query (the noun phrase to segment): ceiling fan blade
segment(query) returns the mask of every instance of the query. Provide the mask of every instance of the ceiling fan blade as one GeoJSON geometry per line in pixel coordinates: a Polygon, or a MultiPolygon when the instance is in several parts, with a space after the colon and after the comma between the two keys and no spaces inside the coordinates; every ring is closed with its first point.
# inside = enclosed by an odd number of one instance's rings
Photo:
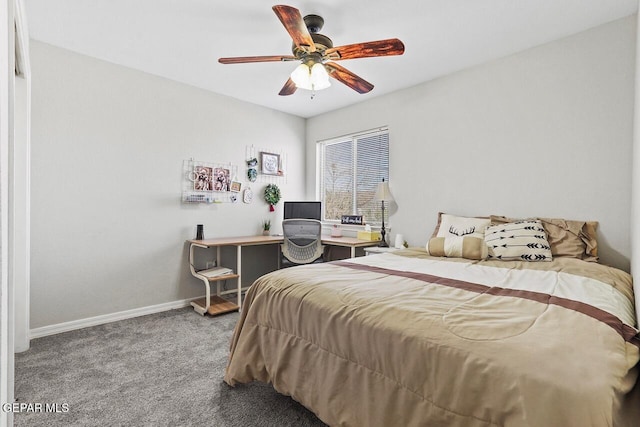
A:
{"type": "Polygon", "coordinates": [[[288,32],[297,47],[305,47],[310,52],[315,52],[315,45],[311,36],[298,9],[290,6],[282,5],[277,5],[272,7],[274,11],[288,32]]]}
{"type": "Polygon", "coordinates": [[[254,63],[257,62],[275,62],[296,60],[295,56],[287,55],[281,55],[279,56],[257,56],[239,57],[235,57],[219,58],[218,61],[223,64],[254,63]]]}
{"type": "Polygon", "coordinates": [[[389,39],[354,44],[341,46],[327,49],[324,54],[325,58],[336,60],[352,59],[370,57],[401,55],[404,53],[404,44],[397,38],[389,39]]]}
{"type": "Polygon", "coordinates": [[[374,85],[368,82],[345,68],[335,63],[330,62],[325,64],[325,67],[330,76],[351,88],[361,94],[367,93],[373,89],[374,85]]]}
{"type": "Polygon", "coordinates": [[[295,92],[297,88],[295,84],[291,78],[289,78],[279,93],[280,96],[286,96],[291,95],[295,92]]]}

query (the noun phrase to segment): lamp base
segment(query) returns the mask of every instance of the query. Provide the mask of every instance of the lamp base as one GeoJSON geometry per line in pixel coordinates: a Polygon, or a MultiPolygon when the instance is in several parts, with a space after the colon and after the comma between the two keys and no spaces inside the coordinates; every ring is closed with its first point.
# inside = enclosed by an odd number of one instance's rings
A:
{"type": "Polygon", "coordinates": [[[386,231],[384,227],[384,221],[381,230],[381,239],[378,245],[378,247],[385,247],[383,248],[389,247],[389,246],[386,240],[386,231]]]}
{"type": "MultiPolygon", "coordinates": [[[[381,239],[379,244],[378,247],[389,247],[388,243],[386,241],[386,232],[384,220],[385,213],[385,209],[384,200],[382,200],[381,203],[382,222],[381,227],[381,239]]],[[[383,178],[383,182],[384,184],[384,180],[383,178]]]]}

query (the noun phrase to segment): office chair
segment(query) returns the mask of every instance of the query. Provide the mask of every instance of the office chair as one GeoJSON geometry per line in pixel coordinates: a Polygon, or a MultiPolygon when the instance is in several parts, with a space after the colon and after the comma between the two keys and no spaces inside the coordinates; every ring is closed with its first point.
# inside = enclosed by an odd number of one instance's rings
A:
{"type": "Polygon", "coordinates": [[[292,264],[305,264],[312,263],[322,258],[324,250],[321,240],[321,221],[310,219],[287,219],[282,221],[283,231],[283,243],[281,246],[282,255],[292,264]]]}

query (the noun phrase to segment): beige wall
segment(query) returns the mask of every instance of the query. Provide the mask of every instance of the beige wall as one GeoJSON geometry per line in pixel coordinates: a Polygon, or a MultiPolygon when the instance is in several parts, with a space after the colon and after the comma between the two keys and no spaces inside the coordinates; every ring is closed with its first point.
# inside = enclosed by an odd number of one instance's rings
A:
{"type": "Polygon", "coordinates": [[[251,185],[255,195],[253,204],[184,205],[180,202],[183,160],[192,158],[207,162],[233,163],[238,166],[238,178],[246,184],[245,148],[250,144],[287,153],[287,178],[280,186],[285,197],[300,199],[304,197],[305,120],[300,118],[253,105],[33,41],[31,51],[33,86],[32,140],[31,329],[39,327],[195,297],[204,294],[203,284],[189,275],[185,240],[195,237],[195,224],[204,224],[206,237],[244,235],[258,233],[261,219],[270,217],[276,225],[281,219],[281,210],[271,215],[261,195],[265,182],[251,185]]]}
{"type": "Polygon", "coordinates": [[[411,245],[423,245],[434,228],[438,210],[463,215],[502,214],[512,216],[540,216],[595,220],[600,222],[599,239],[603,262],[628,270],[630,259],[630,202],[634,91],[636,18],[633,16],[557,41],[475,67],[414,87],[310,119],[307,124],[307,194],[315,194],[315,143],[319,140],[385,125],[390,127],[390,184],[399,208],[391,217],[392,235],[401,232],[411,245]]]}

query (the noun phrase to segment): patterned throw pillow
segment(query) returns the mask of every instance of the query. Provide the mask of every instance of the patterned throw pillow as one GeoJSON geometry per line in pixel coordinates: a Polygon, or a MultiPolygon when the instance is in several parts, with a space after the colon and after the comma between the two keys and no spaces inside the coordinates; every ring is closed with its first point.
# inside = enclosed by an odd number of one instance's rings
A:
{"type": "MultiPolygon", "coordinates": [[[[590,262],[598,262],[598,252],[597,233],[598,221],[592,221],[570,220],[559,218],[526,218],[530,220],[539,219],[545,229],[548,242],[550,246],[553,257],[572,257],[584,260],[590,262]]],[[[524,220],[522,219],[509,218],[502,216],[490,215],[491,225],[496,225],[524,220]]]]}
{"type": "Polygon", "coordinates": [[[525,220],[510,223],[487,227],[485,233],[485,241],[489,250],[489,259],[506,260],[537,261],[552,261],[552,256],[551,249],[547,239],[545,230],[539,220],[525,220]]]}

